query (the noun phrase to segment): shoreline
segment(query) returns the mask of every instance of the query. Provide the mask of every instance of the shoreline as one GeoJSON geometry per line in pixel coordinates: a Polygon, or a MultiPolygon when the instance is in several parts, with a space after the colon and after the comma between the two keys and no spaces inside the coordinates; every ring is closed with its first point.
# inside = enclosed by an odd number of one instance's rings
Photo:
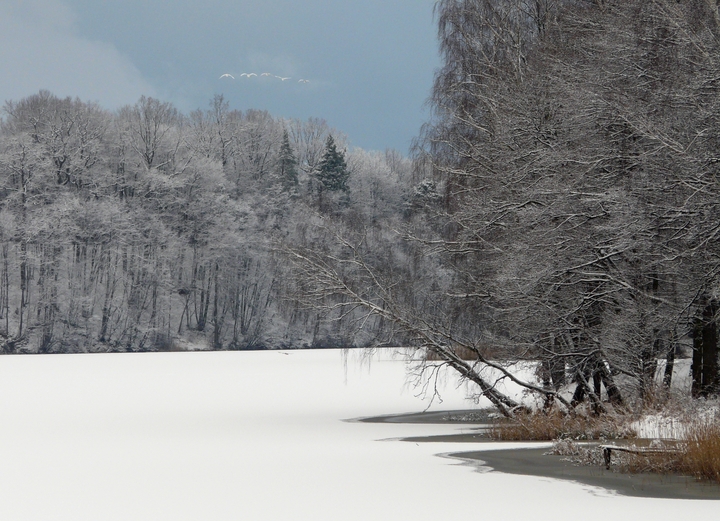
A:
{"type": "MultiPolygon", "coordinates": [[[[608,470],[602,465],[595,466],[574,464],[566,456],[548,455],[546,446],[542,448],[475,450],[438,454],[442,457],[460,460],[482,472],[487,471],[543,477],[571,481],[599,488],[625,496],[652,498],[697,500],[720,500],[720,484],[700,481],[690,476],[648,473],[636,474],[620,472],[613,469],[608,470]]],[[[470,427],[474,426],[473,432],[455,434],[401,438],[402,442],[427,443],[440,442],[485,443],[498,440],[491,440],[487,432],[492,416],[485,410],[463,410],[399,414],[358,419],[357,421],[377,423],[462,424],[470,427]]]]}
{"type": "Polygon", "coordinates": [[[506,449],[486,451],[474,451],[449,453],[442,456],[461,460],[480,469],[489,469],[500,473],[527,475],[572,481],[586,485],[597,487],[625,496],[652,498],[697,500],[720,500],[720,485],[708,482],[701,482],[690,476],[648,473],[636,474],[620,472],[612,469],[608,470],[603,466],[577,465],[568,460],[566,456],[546,455],[547,448],[537,449],[506,449]]]}

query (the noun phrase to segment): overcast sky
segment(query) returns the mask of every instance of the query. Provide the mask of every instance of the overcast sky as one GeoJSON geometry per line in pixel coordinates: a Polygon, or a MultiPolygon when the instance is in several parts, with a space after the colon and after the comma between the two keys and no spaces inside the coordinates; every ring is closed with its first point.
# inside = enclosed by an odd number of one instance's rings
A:
{"type": "Polygon", "coordinates": [[[405,153],[428,115],[424,105],[430,91],[434,71],[439,65],[433,17],[433,0],[0,0],[0,101],[17,100],[45,88],[59,96],[71,96],[94,101],[111,110],[137,101],[141,94],[172,102],[184,112],[206,107],[214,94],[224,94],[234,109],[267,109],[273,116],[306,119],[310,117],[322,118],[347,135],[352,145],[368,149],[395,148],[405,153]],[[239,75],[253,72],[259,76],[248,78],[239,75]],[[218,77],[231,73],[236,79],[218,77]],[[292,78],[283,82],[275,76],[292,78]]]}

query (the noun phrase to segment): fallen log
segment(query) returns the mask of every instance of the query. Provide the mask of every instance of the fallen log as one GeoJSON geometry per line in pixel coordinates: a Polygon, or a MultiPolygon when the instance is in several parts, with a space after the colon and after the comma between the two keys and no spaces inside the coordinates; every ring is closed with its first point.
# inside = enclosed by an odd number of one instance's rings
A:
{"type": "Polygon", "coordinates": [[[641,455],[664,454],[677,454],[681,452],[680,449],[674,448],[660,448],[650,447],[646,448],[640,447],[626,447],[614,445],[600,445],[600,447],[603,451],[603,455],[606,469],[610,469],[612,455],[612,451],[617,451],[641,455]]]}

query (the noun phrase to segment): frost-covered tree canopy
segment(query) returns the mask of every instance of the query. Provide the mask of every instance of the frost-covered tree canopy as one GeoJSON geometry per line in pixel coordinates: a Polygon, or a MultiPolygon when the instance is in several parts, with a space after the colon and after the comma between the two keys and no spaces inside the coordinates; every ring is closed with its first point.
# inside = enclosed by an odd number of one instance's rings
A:
{"type": "Polygon", "coordinates": [[[366,162],[367,153],[358,149],[346,153],[353,159],[355,183],[349,187],[345,152],[339,152],[335,143],[345,138],[321,120],[284,120],[258,110],[236,111],[220,96],[211,100],[209,108],[184,115],[167,102],[145,97],[113,114],[94,104],[43,92],[5,105],[0,134],[0,344],[6,352],[31,351],[50,352],[178,349],[196,343],[217,349],[367,345],[382,328],[373,320],[359,337],[348,324],[354,318],[302,308],[290,298],[297,284],[275,253],[281,241],[322,245],[313,184],[319,171],[327,190],[351,191],[355,202],[338,208],[331,217],[338,225],[371,226],[380,211],[390,221],[401,219],[405,190],[396,188],[408,180],[409,160],[388,153],[366,162]]]}

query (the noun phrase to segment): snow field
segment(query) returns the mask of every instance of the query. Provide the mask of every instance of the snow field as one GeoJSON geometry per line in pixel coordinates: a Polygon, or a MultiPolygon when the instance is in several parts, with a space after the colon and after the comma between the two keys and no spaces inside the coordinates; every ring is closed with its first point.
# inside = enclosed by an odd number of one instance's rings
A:
{"type": "MultiPolygon", "coordinates": [[[[581,517],[586,520],[624,519],[637,512],[656,520],[710,514],[715,502],[640,499],[615,496],[601,490],[556,480],[485,472],[436,454],[477,449],[467,444],[398,442],[397,437],[454,433],[467,428],[459,425],[378,424],[341,421],[364,416],[422,411],[429,405],[406,386],[403,360],[382,355],[365,364],[335,351],[162,353],[92,355],[8,356],[0,358],[0,518],[7,521],[306,520],[423,520],[466,518],[469,513],[513,519],[560,520],[581,517]]],[[[465,398],[467,390],[448,377],[442,390],[444,402],[431,407],[438,410],[474,407],[465,398]]],[[[525,444],[487,443],[482,448],[529,446],[525,444]]]]}

